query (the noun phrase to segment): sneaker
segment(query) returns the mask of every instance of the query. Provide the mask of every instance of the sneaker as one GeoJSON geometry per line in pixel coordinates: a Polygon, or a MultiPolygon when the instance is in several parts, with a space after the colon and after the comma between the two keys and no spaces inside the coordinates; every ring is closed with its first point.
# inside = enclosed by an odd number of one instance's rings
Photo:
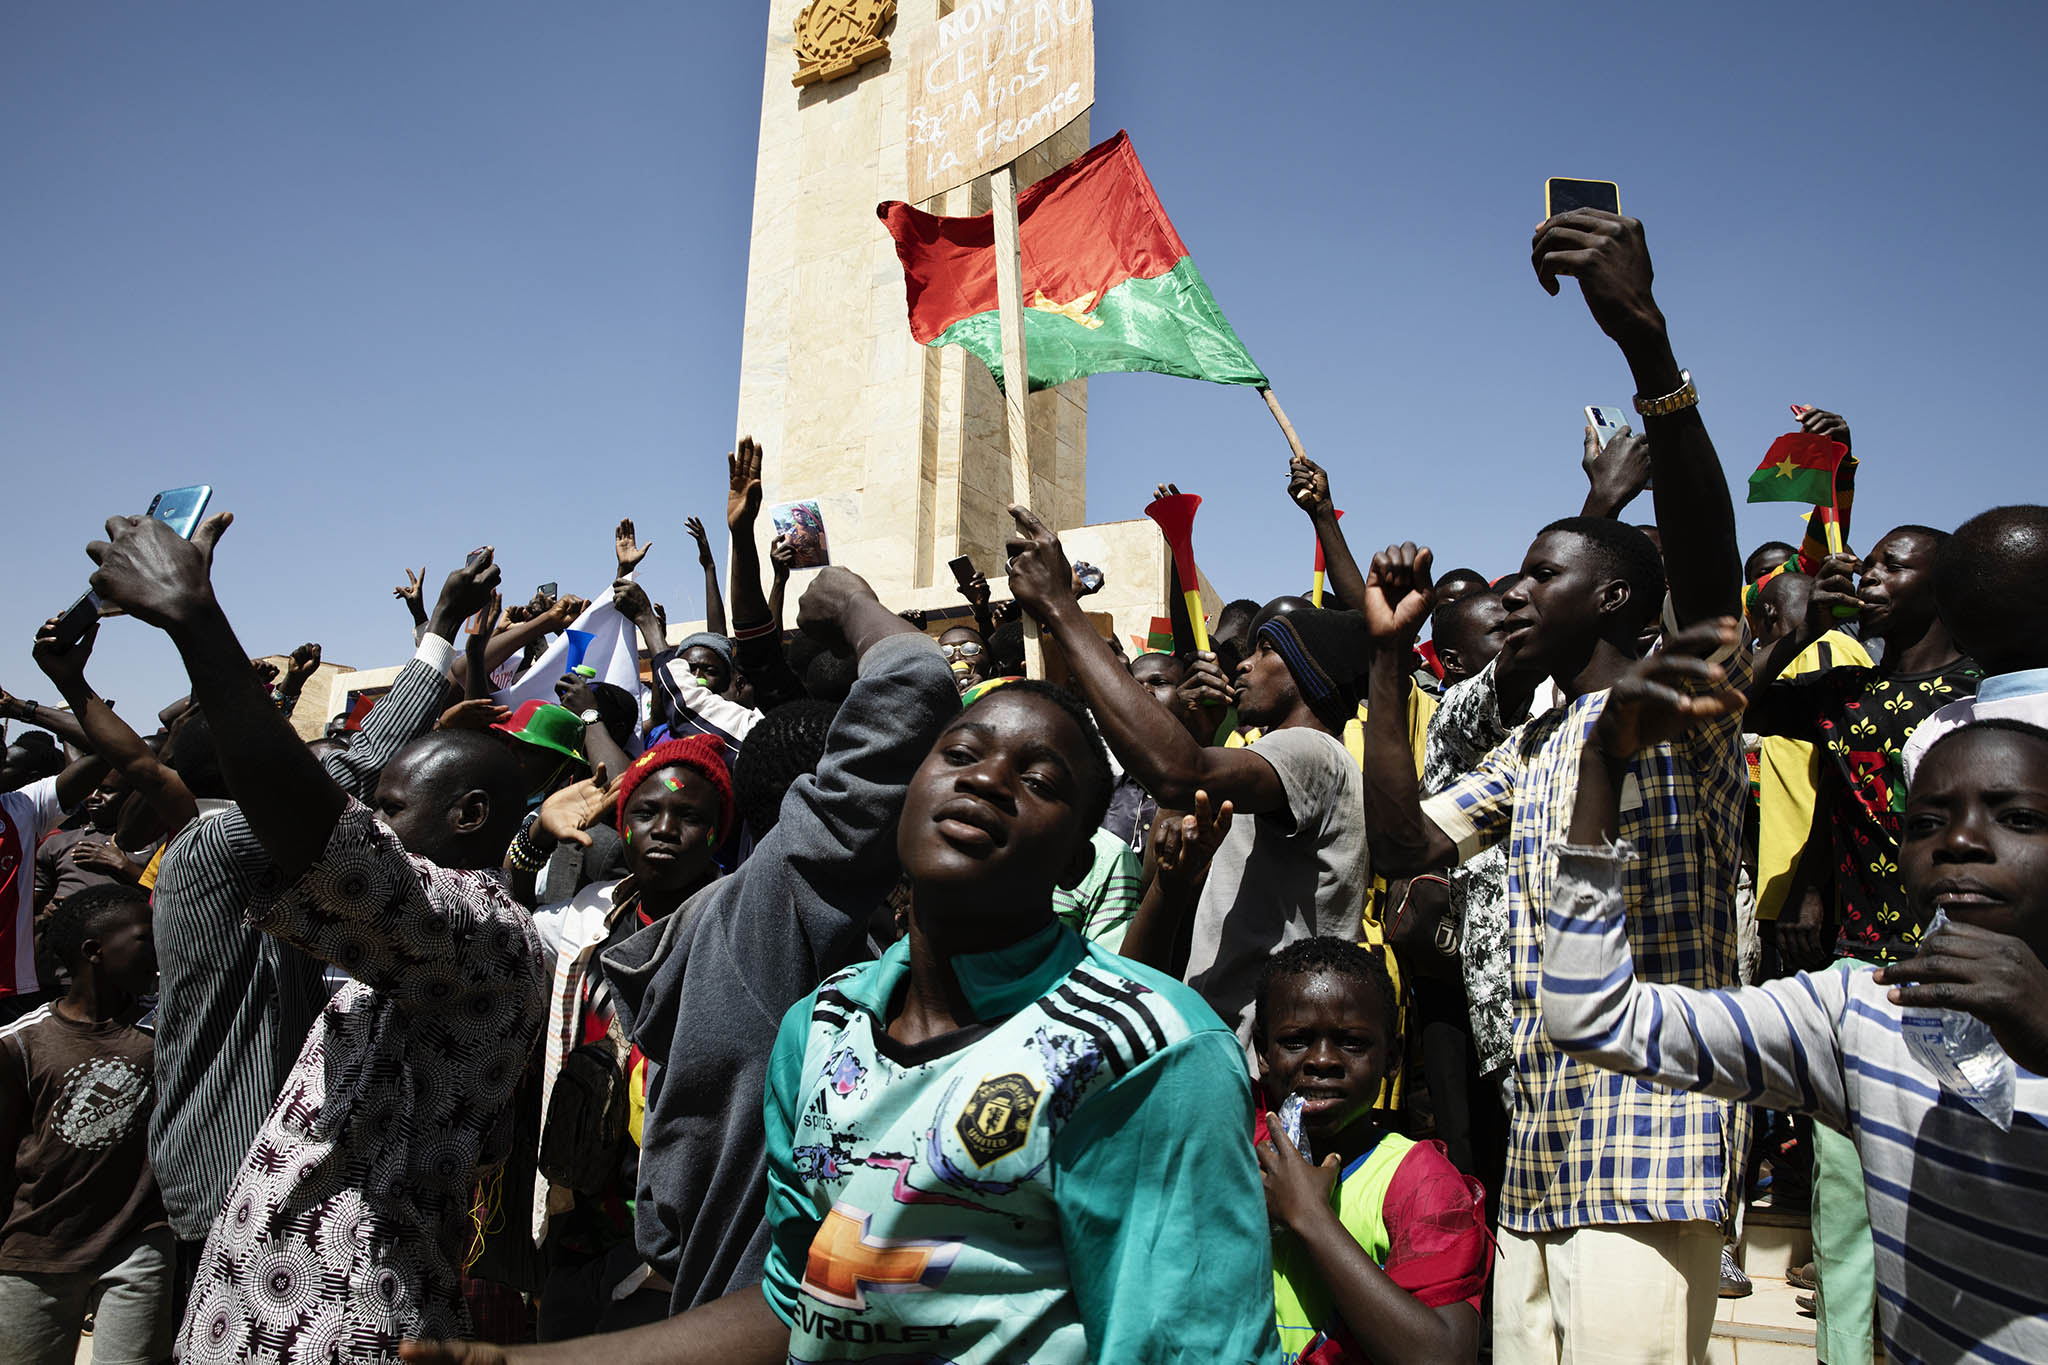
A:
{"type": "Polygon", "coordinates": [[[1722,1298],[1739,1298],[1749,1296],[1753,1291],[1753,1285],[1751,1280],[1735,1260],[1732,1247],[1724,1245],[1721,1252],[1720,1267],[1720,1281],[1718,1295],[1722,1298]]]}
{"type": "Polygon", "coordinates": [[[1811,1292],[1818,1288],[1818,1279],[1813,1261],[1787,1270],[1786,1282],[1796,1288],[1811,1292]]]}

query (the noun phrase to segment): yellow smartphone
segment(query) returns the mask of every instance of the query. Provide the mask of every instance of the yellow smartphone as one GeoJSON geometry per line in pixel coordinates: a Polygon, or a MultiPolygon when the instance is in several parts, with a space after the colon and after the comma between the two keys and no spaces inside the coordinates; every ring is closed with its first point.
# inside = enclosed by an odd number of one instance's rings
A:
{"type": "Polygon", "coordinates": [[[1545,219],[1550,218],[1577,208],[1592,208],[1620,214],[1618,184],[1613,181],[1551,178],[1545,181],[1545,219]]]}

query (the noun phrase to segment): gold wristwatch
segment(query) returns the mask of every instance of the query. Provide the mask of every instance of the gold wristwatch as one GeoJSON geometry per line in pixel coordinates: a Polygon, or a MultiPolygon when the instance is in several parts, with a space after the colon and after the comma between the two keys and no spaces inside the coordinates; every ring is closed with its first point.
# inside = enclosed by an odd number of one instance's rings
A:
{"type": "Polygon", "coordinates": [[[1647,400],[1638,394],[1633,400],[1633,405],[1638,414],[1647,417],[1668,415],[1698,405],[1699,395],[1689,371],[1681,370],[1681,387],[1669,395],[1647,400]]]}

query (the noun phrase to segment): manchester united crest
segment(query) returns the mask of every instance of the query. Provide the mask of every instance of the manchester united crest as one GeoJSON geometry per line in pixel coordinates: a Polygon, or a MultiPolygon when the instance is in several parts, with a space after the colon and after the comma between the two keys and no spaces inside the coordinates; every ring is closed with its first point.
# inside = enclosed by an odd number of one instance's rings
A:
{"type": "Polygon", "coordinates": [[[880,33],[895,15],[896,0],[813,0],[796,17],[794,29],[799,66],[792,83],[798,87],[847,75],[868,62],[887,55],[888,48],[880,33]]]}
{"type": "Polygon", "coordinates": [[[1023,1147],[1040,1092],[1027,1077],[1017,1072],[985,1079],[974,1090],[955,1125],[956,1132],[977,1165],[984,1166],[1023,1147]]]}

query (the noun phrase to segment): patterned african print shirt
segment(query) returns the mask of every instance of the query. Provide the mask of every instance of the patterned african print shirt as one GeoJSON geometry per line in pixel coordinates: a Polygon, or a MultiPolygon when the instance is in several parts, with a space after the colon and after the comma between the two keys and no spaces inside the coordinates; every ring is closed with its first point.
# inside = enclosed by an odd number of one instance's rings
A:
{"type": "MultiPolygon", "coordinates": [[[[1511,1009],[1506,856],[1503,846],[1495,843],[1470,858],[1449,873],[1451,911],[1463,928],[1461,962],[1473,1042],[1480,1073],[1492,1073],[1511,1061],[1511,1009]]],[[[1479,673],[1445,690],[1429,723],[1421,785],[1424,795],[1434,795],[1477,766],[1510,732],[1500,715],[1492,661],[1479,673]]]]}
{"type": "Polygon", "coordinates": [[[1006,950],[953,957],[952,969],[980,1022],[911,1048],[887,1037],[886,1013],[908,976],[908,945],[899,940],[880,960],[835,974],[785,1015],[770,1064],[765,1109],[772,1242],[763,1289],[773,1310],[792,1326],[788,1359],[1070,1365],[1093,1361],[1269,1362],[1277,1357],[1269,1242],[1259,1172],[1243,1130],[1252,1099],[1236,1038],[1195,993],[1169,978],[1101,950],[1058,922],[1006,950]]]}
{"type": "Polygon", "coordinates": [[[1824,673],[1774,682],[1751,707],[1745,725],[1754,731],[1815,743],[1824,755],[1818,809],[1825,812],[1832,846],[1834,907],[1839,927],[1835,953],[1881,964],[1911,954],[1921,926],[1909,912],[1899,862],[1907,779],[1903,750],[1917,726],[1941,708],[1975,693],[1984,672],[1972,660],[1960,659],[1942,670],[1914,675],[1888,675],[1870,667],[1837,667],[1824,673]]]}
{"type": "MultiPolygon", "coordinates": [[[[1462,859],[1505,840],[1511,965],[1513,1065],[1509,1149],[1500,1210],[1504,1226],[1526,1234],[1623,1223],[1723,1219],[1735,1124],[1730,1104],[1610,1072],[1563,1055],[1544,1033],[1538,997],[1556,848],[1566,844],[1584,745],[1607,699],[1605,690],[1582,696],[1529,721],[1477,767],[1423,804],[1425,812],[1457,845],[1462,859]]],[[[1622,784],[1619,834],[1641,852],[1624,877],[1630,943],[1641,978],[1710,989],[1737,982],[1736,890],[1748,783],[1738,712],[1636,756],[1622,784]]],[[[1736,690],[1748,688],[1755,661],[1746,643],[1718,657],[1736,690]]]]}
{"type": "Polygon", "coordinates": [[[458,1269],[474,1231],[470,1209],[478,1172],[502,1164],[512,1144],[509,1101],[546,1016],[545,962],[533,925],[497,870],[455,871],[410,856],[371,811],[351,800],[319,861],[292,887],[261,886],[249,906],[250,923],[346,970],[353,979],[325,1006],[231,1187],[203,1249],[178,1351],[186,1365],[246,1358],[285,1363],[364,1358],[393,1360],[404,1337],[452,1338],[470,1334],[458,1269]]]}

